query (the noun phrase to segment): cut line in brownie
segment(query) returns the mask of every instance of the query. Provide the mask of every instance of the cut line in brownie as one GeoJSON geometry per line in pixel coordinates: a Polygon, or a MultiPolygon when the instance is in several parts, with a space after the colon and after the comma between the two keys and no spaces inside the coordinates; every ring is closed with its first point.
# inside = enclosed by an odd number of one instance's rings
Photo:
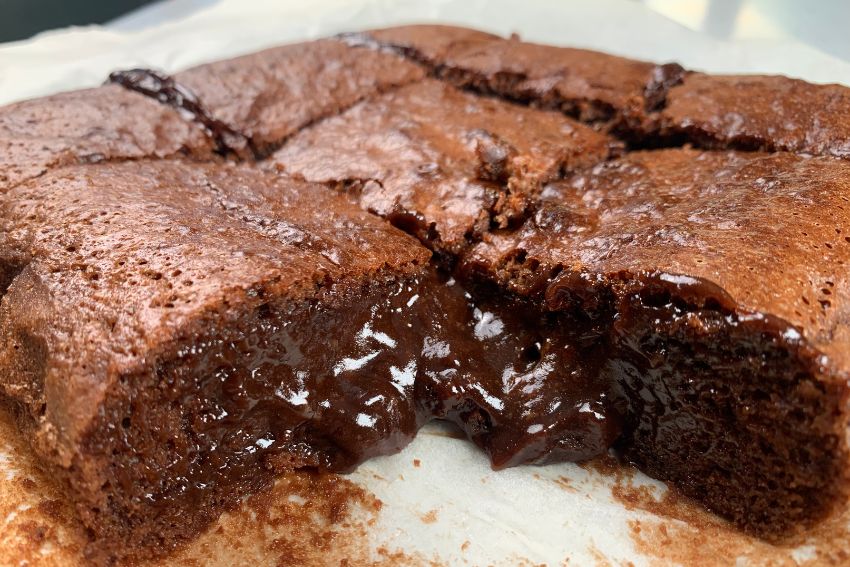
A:
{"type": "Polygon", "coordinates": [[[187,99],[193,100],[191,111],[201,123],[213,124],[214,131],[223,133],[222,145],[242,157],[265,158],[286,139],[301,129],[317,121],[337,114],[361,100],[421,79],[425,75],[418,66],[394,54],[355,49],[335,40],[319,40],[276,47],[231,59],[201,65],[175,74],[173,78],[152,71],[138,70],[114,74],[114,79],[169,104],[180,106],[187,99]]]}
{"type": "Polygon", "coordinates": [[[442,82],[428,79],[366,101],[335,117],[325,120],[296,134],[265,163],[287,174],[335,186],[351,194],[363,207],[410,231],[426,244],[442,252],[457,253],[493,225],[504,226],[523,216],[544,182],[559,178],[563,173],[606,160],[619,145],[612,139],[555,112],[546,112],[460,91],[442,82]]]}
{"type": "Polygon", "coordinates": [[[224,123],[211,116],[195,94],[169,76],[153,70],[140,68],[110,73],[109,82],[154,99],[163,104],[172,107],[188,120],[194,121],[202,127],[214,146],[216,152],[221,155],[249,159],[253,157],[250,146],[250,140],[224,123]]]}
{"type": "Polygon", "coordinates": [[[515,36],[508,39],[469,29],[437,25],[414,25],[375,30],[343,36],[344,40],[355,45],[375,46],[400,52],[422,63],[436,76],[457,86],[495,95],[549,109],[556,109],[585,122],[589,122],[630,137],[644,130],[651,113],[663,107],[668,89],[681,81],[685,71],[677,64],[658,64],[628,59],[594,51],[537,44],[521,41],[515,36]]]}
{"type": "Polygon", "coordinates": [[[0,108],[0,194],[26,180],[42,175],[51,168],[74,164],[116,160],[181,156],[212,159],[212,146],[201,129],[183,119],[177,112],[117,86],[105,86],[99,88],[61,93],[43,98],[16,103],[0,108]]]}
{"type": "Polygon", "coordinates": [[[517,232],[488,235],[460,265],[464,278],[495,282],[521,296],[536,297],[552,309],[573,311],[590,320],[607,321],[607,376],[622,387],[621,395],[628,403],[622,436],[616,444],[626,457],[656,478],[671,480],[686,493],[753,533],[773,538],[811,524],[845,502],[847,489],[848,355],[850,335],[844,322],[848,287],[844,267],[850,252],[846,198],[850,185],[850,166],[842,160],[778,154],[664,150],[632,153],[547,187],[534,217],[517,232]]]}

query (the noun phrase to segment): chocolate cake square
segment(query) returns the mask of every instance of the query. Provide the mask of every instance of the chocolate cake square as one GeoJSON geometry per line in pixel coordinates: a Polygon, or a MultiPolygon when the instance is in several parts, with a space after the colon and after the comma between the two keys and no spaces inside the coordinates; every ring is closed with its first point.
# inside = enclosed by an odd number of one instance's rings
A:
{"type": "Polygon", "coordinates": [[[457,252],[490,228],[491,222],[503,226],[522,215],[544,182],[559,178],[562,172],[604,161],[619,144],[608,137],[555,112],[545,112],[467,93],[430,78],[359,104],[340,115],[307,128],[294,136],[266,162],[286,174],[335,186],[350,193],[365,208],[412,232],[428,245],[442,251],[457,252]]]}
{"type": "Polygon", "coordinates": [[[353,35],[348,38],[351,43],[375,44],[385,48],[395,49],[423,63],[433,74],[458,86],[564,112],[585,122],[595,123],[599,126],[624,132],[642,128],[650,112],[662,106],[669,86],[679,82],[685,71],[677,64],[661,65],[619,57],[594,51],[522,42],[517,36],[507,39],[469,29],[438,25],[415,25],[376,30],[353,35]]]}
{"type": "Polygon", "coordinates": [[[662,133],[668,137],[689,140],[703,147],[737,148],[746,150],[785,151],[849,158],[850,154],[850,92],[846,86],[832,84],[820,85],[781,76],[760,76],[756,75],[724,76],[695,73],[686,77],[682,83],[670,89],[666,105],[661,114],[662,133]],[[752,104],[743,101],[758,101],[752,104]]]}
{"type": "Polygon", "coordinates": [[[93,89],[62,93],[44,98],[16,103],[0,109],[0,192],[6,191],[17,184],[45,173],[51,167],[81,163],[91,163],[108,160],[170,157],[184,155],[210,158],[212,145],[200,128],[185,121],[177,112],[118,86],[113,85],[93,89]]]}
{"type": "Polygon", "coordinates": [[[461,263],[466,278],[493,282],[523,297],[536,297],[551,310],[572,312],[577,320],[607,335],[603,374],[620,388],[625,426],[615,446],[652,476],[674,481],[677,487],[754,532],[765,534],[793,530],[824,516],[846,498],[847,467],[848,385],[850,331],[842,321],[846,287],[844,266],[850,246],[846,201],[850,185],[850,166],[843,160],[792,155],[672,149],[632,153],[546,187],[531,221],[515,232],[488,234],[461,263]]]}
{"type": "Polygon", "coordinates": [[[76,166],[54,171],[9,191],[0,207],[4,237],[0,263],[4,287],[0,308],[0,387],[41,459],[71,495],[81,519],[107,558],[148,547],[161,551],[194,534],[246,493],[268,484],[275,470],[306,466],[345,470],[371,454],[399,450],[416,430],[412,384],[391,382],[391,369],[409,363],[381,342],[359,336],[365,325],[380,335],[392,321],[384,321],[427,269],[430,253],[408,236],[326,190],[240,166],[188,164],[164,160],[76,166]]]}

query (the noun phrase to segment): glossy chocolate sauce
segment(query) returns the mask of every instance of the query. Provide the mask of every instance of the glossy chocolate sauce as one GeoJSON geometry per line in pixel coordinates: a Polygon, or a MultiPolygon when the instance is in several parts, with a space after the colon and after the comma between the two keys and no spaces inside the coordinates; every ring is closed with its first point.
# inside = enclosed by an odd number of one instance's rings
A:
{"type": "MultiPolygon", "coordinates": [[[[333,288],[322,299],[293,306],[265,305],[235,323],[221,322],[219,328],[164,357],[151,375],[128,376],[122,385],[132,392],[116,396],[87,447],[92,454],[109,455],[110,483],[118,483],[126,495],[121,514],[129,518],[151,506],[169,518],[175,499],[187,500],[194,509],[213,510],[230,499],[268,484],[277,472],[306,466],[345,473],[371,457],[397,452],[409,443],[423,424],[436,418],[453,422],[490,457],[494,468],[555,461],[582,461],[604,454],[613,446],[659,478],[672,478],[688,490],[688,478],[678,478],[677,471],[702,470],[705,475],[716,474],[720,462],[728,474],[744,475],[753,470],[780,486],[787,483],[771,476],[778,469],[799,479],[782,497],[801,498],[822,487],[804,483],[806,467],[830,468],[830,460],[814,455],[784,456],[782,469],[772,460],[740,460],[741,450],[769,441],[756,421],[773,412],[772,396],[756,376],[771,375],[770,388],[791,400],[809,395],[796,378],[805,374],[804,356],[789,358],[787,328],[737,312],[722,290],[694,278],[657,274],[618,284],[563,273],[547,286],[544,302],[533,303],[467,280],[466,287],[430,267],[415,278],[337,295],[333,288]],[[742,407],[758,408],[751,416],[728,413],[742,407]],[[801,365],[789,374],[787,366],[793,359],[801,365]],[[729,351],[744,357],[732,363],[729,351]]],[[[774,416],[797,447],[826,435],[808,415],[774,416]]],[[[727,515],[723,494],[699,496],[727,515]]]]}
{"type": "MultiPolygon", "coordinates": [[[[600,346],[598,337],[581,335],[587,330],[558,315],[541,313],[522,301],[477,301],[457,283],[430,271],[416,279],[373,290],[342,308],[328,308],[334,299],[291,309],[265,306],[237,325],[230,325],[179,350],[156,369],[156,388],[138,388],[129,407],[119,402],[106,412],[105,423],[121,423],[119,432],[91,439],[92,453],[112,453],[113,479],[138,501],[167,509],[169,500],[188,497],[200,509],[221,490],[240,495],[271,477],[268,471],[307,466],[346,472],[370,457],[396,452],[410,442],[419,427],[433,418],[453,421],[489,455],[495,468],[556,460],[585,460],[604,453],[620,433],[620,420],[608,382],[599,379],[596,351],[600,346]],[[147,470],[138,467],[139,456],[159,466],[147,470]]],[[[128,377],[124,386],[134,390],[150,377],[128,377]]]]}

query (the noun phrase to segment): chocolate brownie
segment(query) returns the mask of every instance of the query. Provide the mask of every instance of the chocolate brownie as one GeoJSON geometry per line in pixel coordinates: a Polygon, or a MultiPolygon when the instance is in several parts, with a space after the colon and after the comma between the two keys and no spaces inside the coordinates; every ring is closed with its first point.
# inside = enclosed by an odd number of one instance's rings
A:
{"type": "Polygon", "coordinates": [[[844,86],[816,86],[775,77],[712,77],[582,50],[535,45],[463,28],[413,25],[282,47],[168,76],[141,69],[112,75],[113,85],[0,108],[0,241],[0,400],[15,412],[34,449],[74,501],[97,560],[168,550],[279,473],[302,466],[345,472],[369,457],[399,450],[430,419],[450,419],[487,452],[494,467],[593,458],[612,449],[754,533],[777,538],[822,518],[847,498],[849,330],[845,322],[848,165],[843,121],[844,86]],[[673,144],[706,146],[713,152],[688,148],[633,151],[673,144]],[[736,92],[757,102],[739,108],[736,92]]]}
{"type": "Polygon", "coordinates": [[[69,485],[83,523],[112,553],[122,546],[158,546],[193,533],[241,495],[268,482],[274,465],[344,468],[366,456],[400,448],[415,428],[411,395],[397,391],[389,379],[393,358],[350,360],[360,329],[348,328],[417,282],[431,254],[409,237],[332,194],[304,184],[239,167],[157,161],[64,168],[10,191],[2,207],[9,248],[23,258],[0,306],[2,390],[21,406],[37,451],[69,485]],[[347,374],[327,389],[318,385],[337,370],[347,374]],[[383,421],[366,427],[357,423],[370,410],[383,421]],[[373,372],[388,378],[368,384],[373,372]]]}
{"type": "Polygon", "coordinates": [[[659,65],[592,51],[521,42],[516,36],[508,39],[470,29],[436,25],[414,25],[344,35],[348,43],[394,50],[422,63],[432,74],[459,86],[547,108],[559,109],[576,118],[612,129],[627,141],[638,146],[695,144],[703,148],[784,151],[843,157],[850,155],[850,122],[844,118],[850,109],[850,89],[841,85],[818,85],[781,76],[720,76],[689,72],[676,64],[659,65]]]}
{"type": "Polygon", "coordinates": [[[673,149],[633,153],[547,187],[532,220],[516,232],[488,235],[462,263],[463,277],[496,282],[522,297],[535,297],[550,309],[568,312],[606,336],[604,375],[621,388],[620,397],[626,403],[624,433],[615,445],[651,476],[674,481],[678,487],[749,530],[762,534],[793,530],[822,517],[846,496],[850,330],[844,321],[844,267],[850,247],[850,220],[845,207],[850,184],[850,165],[839,159],[776,154],[719,152],[673,149]]]}
{"type": "Polygon", "coordinates": [[[87,163],[116,159],[131,159],[182,155],[209,156],[213,147],[201,129],[186,122],[177,112],[117,86],[106,87],[63,93],[44,98],[16,103],[0,109],[0,194],[23,181],[44,174],[49,168],[64,164],[87,163]]]}
{"type": "Polygon", "coordinates": [[[100,561],[151,547],[161,552],[197,532],[246,493],[262,488],[278,472],[305,466],[345,472],[366,458],[400,450],[429,418],[453,419],[490,454],[496,466],[564,459],[584,459],[603,454],[620,432],[618,419],[607,411],[608,386],[582,367],[572,332],[533,306],[490,297],[480,303],[428,265],[430,253],[412,239],[330,191],[240,166],[141,161],[65,168],[13,189],[0,206],[5,238],[0,264],[7,285],[0,307],[0,387],[47,467],[66,485],[82,521],[94,539],[92,551],[100,561]]]}
{"type": "Polygon", "coordinates": [[[558,178],[564,171],[604,161],[616,145],[614,140],[555,112],[545,112],[463,92],[430,78],[362,103],[344,113],[299,132],[266,162],[286,173],[317,182],[329,183],[353,193],[362,206],[411,231],[428,245],[444,252],[457,252],[490,228],[491,221],[504,227],[512,218],[520,217],[545,182],[558,178]]]}
{"type": "Polygon", "coordinates": [[[678,64],[661,65],[628,59],[594,51],[521,42],[517,37],[506,39],[474,30],[438,25],[420,25],[377,30],[344,36],[352,44],[374,45],[397,50],[425,64],[435,75],[456,85],[548,108],[560,110],[583,121],[599,123],[608,128],[625,132],[643,129],[649,113],[663,105],[668,87],[681,81],[684,71],[678,64]]]}
{"type": "Polygon", "coordinates": [[[736,148],[748,150],[781,150],[818,155],[831,155],[846,158],[850,155],[850,88],[837,84],[818,85],[781,76],[715,76],[695,73],[688,76],[683,83],[670,89],[666,106],[661,114],[661,127],[665,136],[691,141],[705,147],[736,148]]]}
{"type": "Polygon", "coordinates": [[[245,137],[260,155],[266,155],[289,136],[315,121],[336,114],[363,99],[422,78],[424,73],[418,66],[393,54],[355,49],[333,39],[277,47],[236,58],[202,65],[176,74],[174,80],[196,95],[209,115],[245,137]]]}

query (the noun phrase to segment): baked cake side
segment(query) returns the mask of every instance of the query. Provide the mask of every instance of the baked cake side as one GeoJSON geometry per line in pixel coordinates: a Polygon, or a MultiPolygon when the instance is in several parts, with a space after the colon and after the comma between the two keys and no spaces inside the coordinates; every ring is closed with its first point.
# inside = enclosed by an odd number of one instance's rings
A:
{"type": "Polygon", "coordinates": [[[847,288],[843,268],[850,252],[846,235],[850,222],[844,206],[850,186],[850,165],[841,160],[778,154],[716,152],[676,149],[633,153],[545,188],[535,216],[518,231],[489,234],[460,265],[464,279],[496,282],[520,296],[534,297],[555,311],[567,310],[605,334],[606,378],[620,386],[625,418],[623,434],[615,446],[652,476],[673,481],[681,489],[752,532],[773,537],[813,523],[847,500],[848,367],[847,288]]]}
{"type": "Polygon", "coordinates": [[[391,353],[359,373],[354,362],[349,375],[324,389],[333,417],[322,421],[309,413],[325,411],[318,398],[299,406],[299,396],[321,396],[321,381],[354,350],[359,321],[422,275],[431,254],[409,237],[337,197],[305,185],[237,167],[190,165],[164,161],[95,165],[59,170],[11,190],[2,206],[9,246],[27,258],[0,301],[0,381],[5,398],[15,404],[37,451],[54,475],[66,482],[84,525],[97,539],[99,553],[120,554],[143,548],[166,548],[197,532],[237,498],[268,483],[273,469],[307,465],[345,468],[358,461],[357,446],[371,454],[400,449],[416,429],[412,390],[399,392],[389,382],[356,384],[396,363],[391,353]],[[356,423],[359,413],[344,410],[382,392],[385,401],[370,408],[390,422],[366,428],[356,423]],[[348,451],[339,444],[363,435],[348,451]],[[311,419],[329,429],[311,432],[311,419]],[[344,432],[334,445],[333,429],[344,432]]]}

